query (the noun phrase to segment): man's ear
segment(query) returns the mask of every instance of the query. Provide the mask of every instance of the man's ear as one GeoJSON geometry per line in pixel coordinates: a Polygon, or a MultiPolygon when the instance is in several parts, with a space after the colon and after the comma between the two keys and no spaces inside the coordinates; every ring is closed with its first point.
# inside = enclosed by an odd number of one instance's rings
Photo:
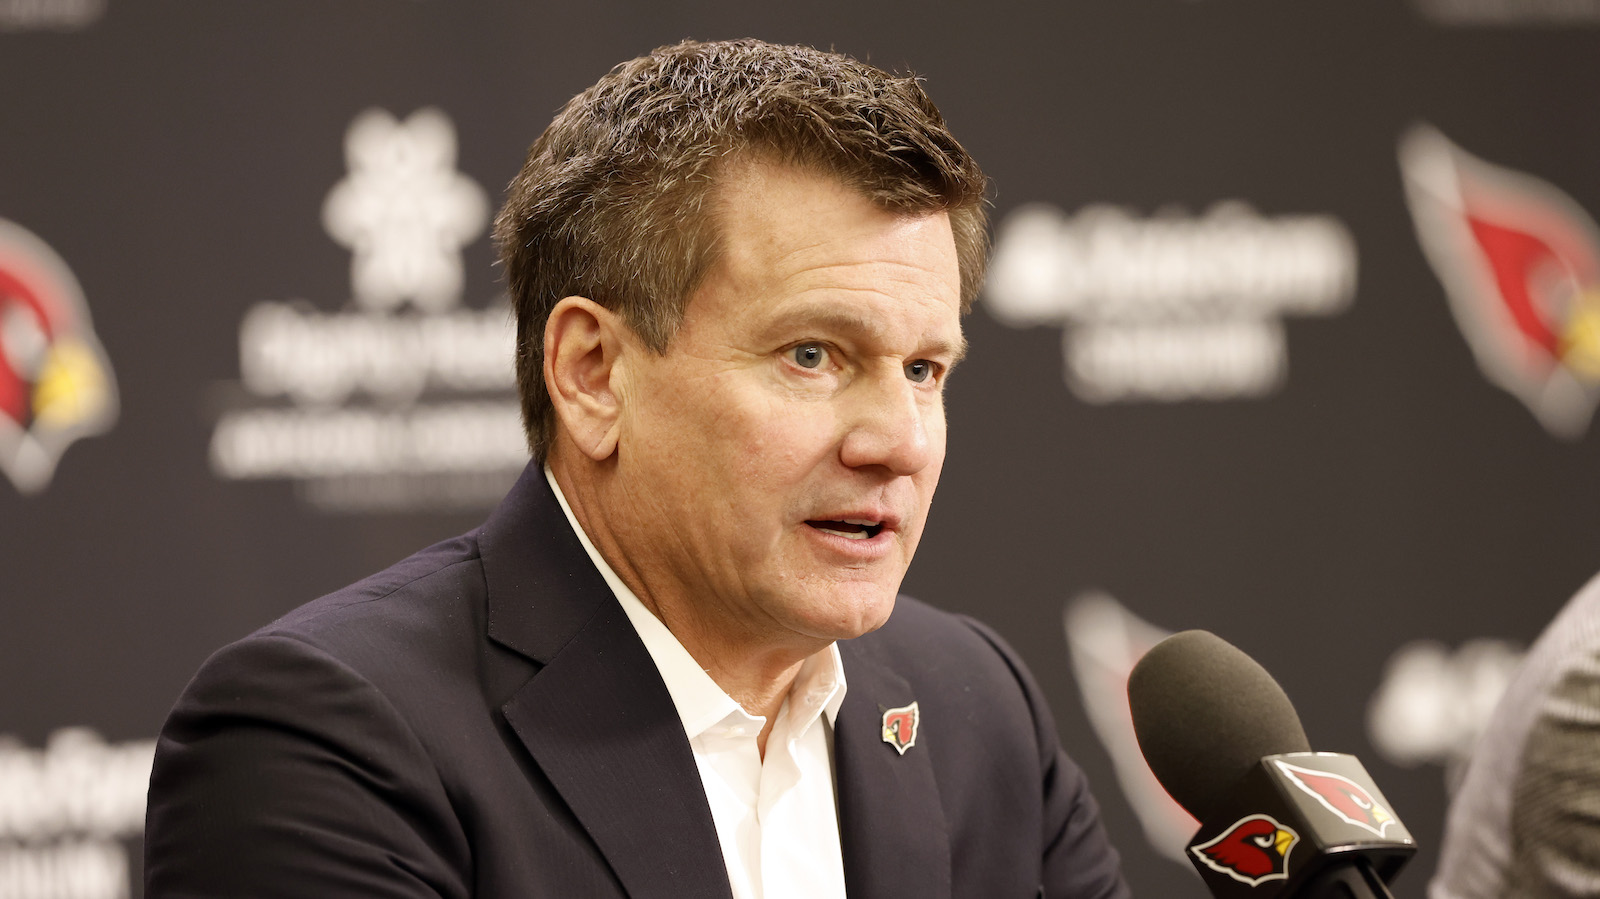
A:
{"type": "Polygon", "coordinates": [[[619,432],[621,398],[617,361],[629,347],[631,333],[616,315],[589,299],[571,295],[558,302],[547,319],[544,335],[544,380],[560,424],[577,448],[596,462],[606,459],[616,450],[619,432]]]}

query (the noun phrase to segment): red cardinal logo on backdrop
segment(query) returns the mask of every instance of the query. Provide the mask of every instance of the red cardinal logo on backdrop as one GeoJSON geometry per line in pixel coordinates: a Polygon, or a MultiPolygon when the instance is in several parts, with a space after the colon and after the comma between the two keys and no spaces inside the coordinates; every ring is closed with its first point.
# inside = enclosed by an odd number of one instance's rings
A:
{"type": "Polygon", "coordinates": [[[0,219],[0,468],[22,493],[39,493],[49,484],[63,451],[77,439],[105,432],[114,424],[119,406],[110,364],[93,330],[81,289],[69,268],[49,246],[22,227],[0,219]]]}
{"type": "Polygon", "coordinates": [[[1600,394],[1600,232],[1591,216],[1567,195],[1545,181],[1474,158],[1429,126],[1416,126],[1402,138],[1399,155],[1407,199],[1422,248],[1446,290],[1451,309],[1482,370],[1491,381],[1519,398],[1551,433],[1574,440],[1586,431],[1600,394]]]}
{"type": "Polygon", "coordinates": [[[1221,835],[1205,843],[1193,846],[1189,849],[1199,861],[1212,869],[1251,886],[1257,886],[1266,881],[1288,878],[1288,855],[1300,839],[1297,834],[1268,815],[1259,814],[1246,817],[1236,822],[1221,835]]]}
{"type": "Polygon", "coordinates": [[[1128,701],[1127,682],[1134,664],[1172,632],[1144,621],[1106,592],[1090,591],[1076,596],[1063,607],[1063,624],[1074,673],[1090,723],[1111,757],[1119,785],[1141,824],[1149,844],[1162,855],[1187,867],[1186,847],[1200,824],[1169,796],[1150,769],[1137,742],[1128,701]]]}
{"type": "Polygon", "coordinates": [[[1294,784],[1348,824],[1359,826],[1381,837],[1395,819],[1363,786],[1343,776],[1301,767],[1281,761],[1274,762],[1294,784]]]}
{"type": "Polygon", "coordinates": [[[892,746],[902,755],[915,743],[920,717],[918,703],[914,701],[906,706],[884,710],[882,721],[882,739],[892,746]]]}

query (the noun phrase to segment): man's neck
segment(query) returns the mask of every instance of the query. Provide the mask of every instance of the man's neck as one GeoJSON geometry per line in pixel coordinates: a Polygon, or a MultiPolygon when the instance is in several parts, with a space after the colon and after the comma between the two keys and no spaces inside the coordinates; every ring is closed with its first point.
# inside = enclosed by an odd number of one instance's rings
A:
{"type": "Polygon", "coordinates": [[[641,600],[667,627],[714,682],[748,713],[766,720],[758,738],[758,745],[764,757],[766,741],[801,669],[807,659],[825,647],[772,648],[759,646],[754,639],[729,639],[724,635],[706,627],[692,614],[680,614],[682,606],[653,604],[641,596],[641,600]]]}
{"type": "Polygon", "coordinates": [[[774,640],[772,635],[755,633],[683,590],[671,589],[669,578],[648,576],[635,566],[600,509],[604,508],[590,479],[575,476],[553,455],[548,464],[574,517],[599,554],[646,609],[661,622],[712,680],[750,715],[766,719],[757,743],[764,757],[766,741],[805,661],[828,646],[828,641],[791,635],[789,639],[774,640]]]}

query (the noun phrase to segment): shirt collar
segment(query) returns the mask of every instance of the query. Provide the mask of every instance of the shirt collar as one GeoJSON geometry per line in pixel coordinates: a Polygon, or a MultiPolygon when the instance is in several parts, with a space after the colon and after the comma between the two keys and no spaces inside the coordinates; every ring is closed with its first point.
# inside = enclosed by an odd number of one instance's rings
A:
{"type": "MultiPolygon", "coordinates": [[[[742,708],[702,669],[667,627],[639,600],[597,550],[577,520],[547,463],[543,471],[563,512],[587,554],[612,591],[659,670],[690,741],[735,713],[745,714],[742,708]]],[[[805,660],[791,688],[788,702],[784,706],[790,719],[790,733],[798,738],[820,714],[832,728],[847,689],[841,656],[836,644],[832,644],[805,660]]]]}

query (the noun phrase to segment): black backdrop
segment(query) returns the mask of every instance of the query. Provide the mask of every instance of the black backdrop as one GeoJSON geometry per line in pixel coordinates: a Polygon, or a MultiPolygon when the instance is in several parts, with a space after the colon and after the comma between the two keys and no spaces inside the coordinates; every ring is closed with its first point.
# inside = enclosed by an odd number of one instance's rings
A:
{"type": "Polygon", "coordinates": [[[1403,134],[1425,122],[1462,152],[1552,185],[1580,208],[1600,211],[1600,120],[1594,113],[1600,3],[1496,0],[1277,3],[1270,0],[1070,0],[1056,3],[830,2],[800,5],[609,0],[580,4],[372,0],[211,3],[194,0],[0,0],[0,217],[49,248],[0,230],[0,272],[71,295],[41,271],[57,256],[75,276],[94,326],[0,309],[0,346],[13,369],[78,335],[77,404],[0,413],[0,452],[60,458],[48,484],[0,481],[0,487],[0,897],[138,895],[139,764],[173,699],[207,653],[298,604],[478,522],[508,473],[504,386],[449,377],[480,345],[438,339],[437,377],[412,396],[379,375],[332,399],[274,395],[241,371],[241,329],[252,309],[294,310],[301,329],[273,345],[293,361],[364,339],[374,358],[416,351],[407,334],[493,321],[502,290],[480,222],[468,221],[429,258],[462,259],[461,287],[388,305],[352,280],[352,253],[323,224],[328,195],[351,174],[346,133],[365,110],[443,112],[444,130],[388,132],[387,241],[448,215],[471,217],[472,182],[495,204],[529,143],[560,104],[616,62],[679,38],[745,36],[834,48],[890,68],[914,70],[993,179],[998,241],[1057,305],[1032,319],[1011,313],[999,279],[966,322],[973,353],[950,385],[951,448],[932,524],[906,591],[992,622],[1026,657],[1052,701],[1067,748],[1093,776],[1138,894],[1200,895],[1194,875],[1150,848],[1085,706],[1098,702],[1086,659],[1117,630],[1079,630],[1076,677],[1062,611],[1091,591],[1114,598],[1110,622],[1213,629],[1256,656],[1286,685],[1317,747],[1361,754],[1424,849],[1396,895],[1421,897],[1440,832],[1447,776],[1516,643],[1525,643],[1600,563],[1595,440],[1579,407],[1575,435],[1554,433],[1486,374],[1452,308],[1446,282],[1486,284],[1482,258],[1423,252],[1398,155],[1403,134]],[[1064,337],[1123,333],[1119,398],[1072,377],[1064,337]],[[1319,309],[1294,309],[1293,282],[1317,267],[1336,287],[1319,309]],[[1030,204],[1062,237],[1023,249],[1011,215],[1030,204]],[[1242,324],[1246,338],[1211,340],[1198,363],[1184,341],[1218,323],[1242,324]],[[1307,256],[1284,235],[1309,221],[1328,239],[1307,256]],[[1213,251],[1233,267],[1186,278],[1181,268],[1213,251]],[[433,159],[433,180],[403,178],[406,153],[433,159]],[[231,457],[219,434],[253,414],[258,430],[234,443],[231,457]],[[483,437],[451,449],[451,421],[483,437]],[[371,446],[399,440],[410,450],[374,460],[371,446]]]}

